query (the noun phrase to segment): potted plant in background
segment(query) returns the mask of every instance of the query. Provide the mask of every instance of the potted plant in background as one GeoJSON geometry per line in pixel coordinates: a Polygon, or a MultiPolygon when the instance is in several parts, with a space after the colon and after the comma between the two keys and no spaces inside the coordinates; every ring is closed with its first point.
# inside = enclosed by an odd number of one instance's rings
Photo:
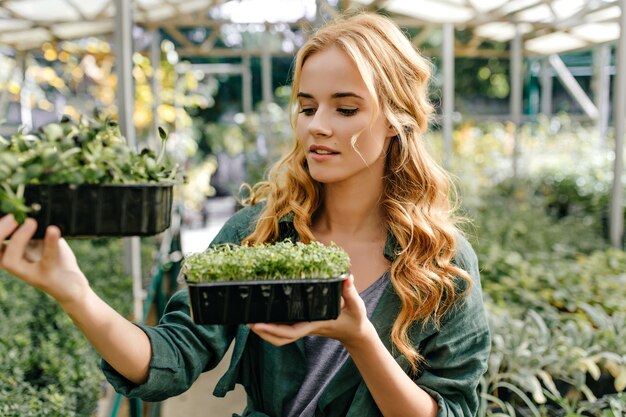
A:
{"type": "Polygon", "coordinates": [[[48,225],[57,225],[65,236],[145,236],[159,233],[170,225],[173,190],[178,174],[178,167],[172,165],[164,158],[165,142],[168,136],[163,129],[159,128],[163,146],[158,156],[151,150],[145,149],[138,153],[128,146],[115,121],[108,118],[91,119],[84,117],[77,123],[65,116],[60,122],[42,126],[36,134],[26,134],[19,132],[7,139],[0,137],[0,213],[12,213],[20,223],[28,216],[34,217],[38,222],[36,237],[42,237],[48,225]]]}
{"type": "Polygon", "coordinates": [[[258,322],[290,322],[334,319],[339,315],[342,283],[347,277],[350,265],[348,254],[336,245],[326,246],[318,242],[307,243],[284,241],[273,244],[243,245],[218,245],[209,248],[205,251],[188,255],[184,260],[181,272],[188,286],[192,317],[197,324],[232,324],[258,322]]]}

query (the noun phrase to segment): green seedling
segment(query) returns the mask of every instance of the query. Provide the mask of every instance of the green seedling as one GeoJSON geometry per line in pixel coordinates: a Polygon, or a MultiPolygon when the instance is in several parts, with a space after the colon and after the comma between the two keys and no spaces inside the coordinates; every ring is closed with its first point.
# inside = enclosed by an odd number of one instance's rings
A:
{"type": "Polygon", "coordinates": [[[209,248],[205,251],[188,255],[183,262],[182,272],[188,282],[209,282],[294,279],[320,279],[337,277],[347,273],[350,266],[349,256],[344,250],[335,245],[326,246],[318,242],[307,244],[284,241],[273,244],[263,244],[247,246],[228,245],[218,245],[209,248]]]}

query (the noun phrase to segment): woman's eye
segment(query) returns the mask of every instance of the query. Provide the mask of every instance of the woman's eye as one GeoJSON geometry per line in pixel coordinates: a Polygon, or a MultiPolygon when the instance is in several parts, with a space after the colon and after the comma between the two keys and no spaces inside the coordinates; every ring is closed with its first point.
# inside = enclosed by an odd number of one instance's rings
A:
{"type": "Polygon", "coordinates": [[[315,114],[315,108],[301,108],[300,113],[303,114],[307,116],[311,116],[315,114]]]}
{"type": "Polygon", "coordinates": [[[358,112],[358,108],[340,108],[339,107],[338,112],[345,116],[351,116],[357,113],[358,112]]]}

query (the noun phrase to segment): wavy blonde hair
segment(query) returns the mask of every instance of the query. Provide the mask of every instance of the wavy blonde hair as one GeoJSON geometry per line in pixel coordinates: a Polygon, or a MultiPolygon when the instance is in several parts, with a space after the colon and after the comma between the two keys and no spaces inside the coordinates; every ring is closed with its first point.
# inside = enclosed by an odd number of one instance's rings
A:
{"type": "MultiPolygon", "coordinates": [[[[303,64],[311,55],[335,45],[340,47],[355,63],[375,103],[398,134],[391,141],[386,158],[382,201],[385,225],[397,242],[396,255],[390,270],[391,282],[401,301],[401,308],[392,326],[391,336],[394,346],[408,359],[414,373],[423,358],[410,341],[409,330],[416,323],[440,325],[441,320],[461,295],[457,289],[456,277],[466,280],[466,289],[472,284],[469,275],[452,263],[457,230],[452,201],[452,184],[448,176],[427,153],[421,135],[426,131],[433,108],[428,99],[428,82],[430,78],[430,63],[418,53],[396,24],[382,16],[366,12],[337,18],[314,33],[299,51],[296,57],[293,76],[290,119],[295,131],[297,96],[303,64]]],[[[270,170],[267,181],[256,184],[250,191],[249,205],[264,199],[268,200],[254,231],[244,241],[251,243],[276,241],[279,237],[279,219],[293,212],[293,224],[302,242],[316,240],[311,231],[312,220],[321,203],[322,187],[308,173],[305,150],[297,139],[291,151],[270,170]]]]}

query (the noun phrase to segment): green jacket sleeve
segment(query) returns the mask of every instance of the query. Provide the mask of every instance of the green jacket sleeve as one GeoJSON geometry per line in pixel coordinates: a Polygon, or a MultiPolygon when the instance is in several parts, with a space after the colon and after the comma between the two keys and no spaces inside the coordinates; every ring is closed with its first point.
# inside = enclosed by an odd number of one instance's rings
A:
{"type": "Polygon", "coordinates": [[[193,323],[190,316],[187,290],[176,292],[169,302],[164,315],[158,326],[153,327],[138,325],[149,337],[152,348],[152,355],[150,363],[148,380],[143,385],[136,385],[122,376],[103,360],[101,366],[105,375],[116,391],[128,397],[137,397],[147,401],[160,401],[179,394],[187,390],[197,378],[202,371],[214,368],[223,357],[234,336],[234,328],[222,326],[198,326],[193,323]]]}
{"type": "Polygon", "coordinates": [[[461,238],[459,243],[460,249],[457,253],[455,263],[470,274],[473,283],[469,293],[465,298],[445,319],[438,331],[424,340],[421,345],[421,352],[427,361],[424,371],[415,382],[437,400],[439,407],[439,417],[464,417],[475,416],[479,405],[477,389],[481,377],[486,370],[491,343],[489,328],[483,301],[476,256],[470,245],[465,239],[461,238]]]}
{"type": "MultiPolygon", "coordinates": [[[[101,369],[116,391],[128,397],[136,397],[148,401],[160,401],[179,394],[187,390],[202,372],[214,368],[224,356],[236,333],[237,327],[216,325],[206,326],[194,324],[190,314],[188,291],[184,289],[174,294],[168,303],[164,314],[157,326],[138,325],[148,336],[152,349],[148,380],[142,385],[136,385],[122,376],[105,361],[101,361],[101,369]]],[[[241,210],[228,220],[211,244],[232,243],[238,244],[250,232],[259,209],[255,206],[241,210]]]]}

